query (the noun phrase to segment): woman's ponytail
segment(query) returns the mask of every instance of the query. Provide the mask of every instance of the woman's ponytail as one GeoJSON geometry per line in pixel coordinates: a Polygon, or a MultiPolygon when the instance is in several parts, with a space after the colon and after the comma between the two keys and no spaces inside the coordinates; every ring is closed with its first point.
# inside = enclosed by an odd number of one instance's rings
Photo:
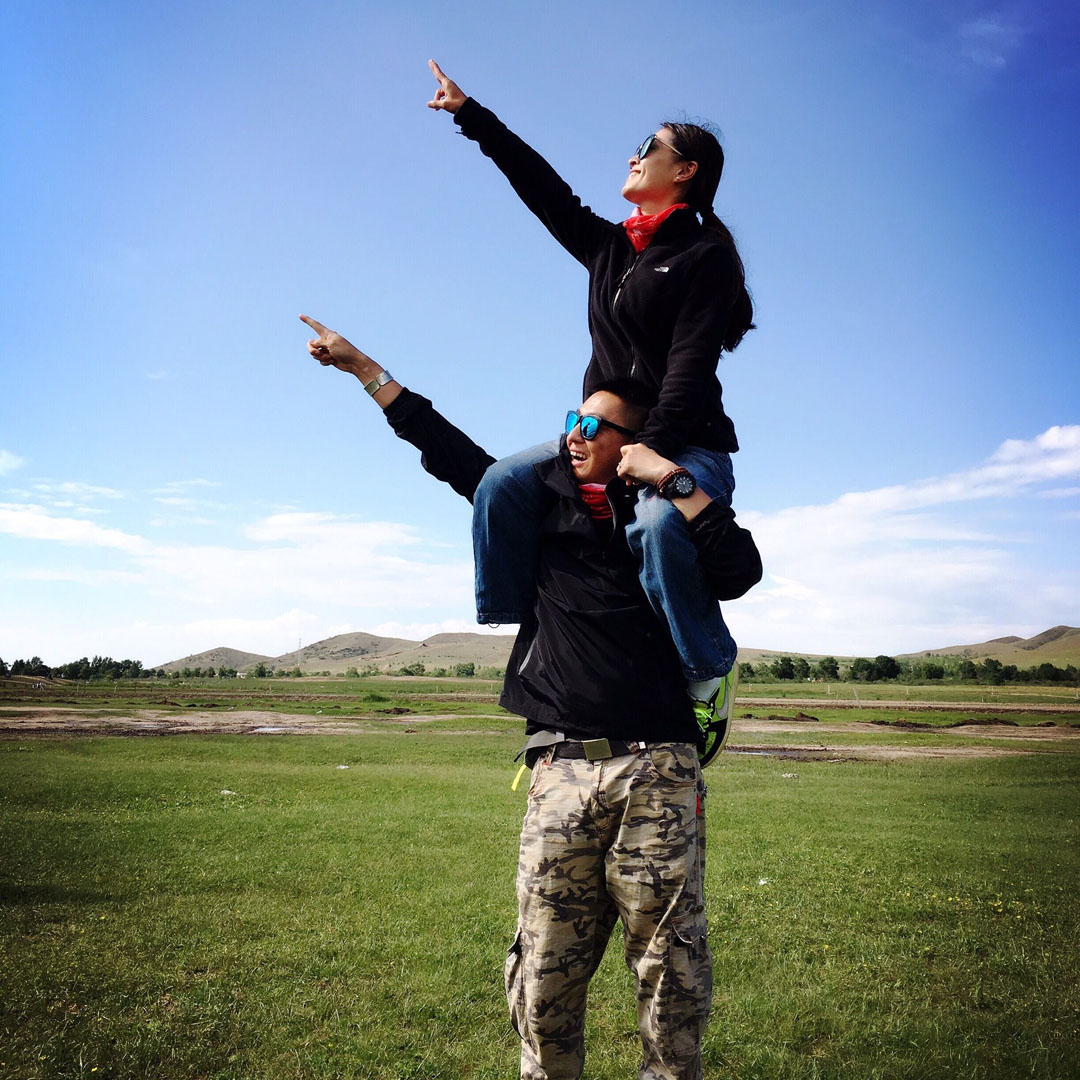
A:
{"type": "Polygon", "coordinates": [[[698,167],[682,197],[701,216],[703,226],[716,233],[729,251],[737,271],[736,292],[730,321],[723,345],[725,351],[733,350],[749,330],[754,329],[752,300],[745,283],[745,269],[732,234],[713,209],[713,203],[724,165],[724,154],[716,136],[708,129],[695,124],[666,122],[662,126],[671,132],[673,145],[678,153],[688,160],[696,162],[698,167]]]}

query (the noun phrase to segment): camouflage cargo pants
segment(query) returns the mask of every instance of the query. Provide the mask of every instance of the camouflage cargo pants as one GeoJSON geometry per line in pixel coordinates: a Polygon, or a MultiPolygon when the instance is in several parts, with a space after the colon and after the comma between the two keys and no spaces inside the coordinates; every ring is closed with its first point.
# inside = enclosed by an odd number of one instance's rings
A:
{"type": "Polygon", "coordinates": [[[552,759],[550,750],[535,762],[521,838],[517,887],[520,923],[506,962],[506,986],[512,1021],[522,1041],[521,1080],[577,1080],[584,1064],[584,1014],[588,981],[598,967],[616,920],[622,919],[626,962],[636,981],[638,1023],[644,1054],[638,1080],[701,1080],[701,1040],[711,999],[712,961],[707,945],[703,895],[705,843],[704,788],[695,748],[687,743],[654,744],[639,753],[600,761],[552,759]]]}

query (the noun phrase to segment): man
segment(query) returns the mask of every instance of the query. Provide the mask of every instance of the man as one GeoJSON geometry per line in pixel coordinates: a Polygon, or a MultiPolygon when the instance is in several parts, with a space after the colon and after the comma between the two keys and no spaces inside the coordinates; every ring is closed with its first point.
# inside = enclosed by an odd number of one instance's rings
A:
{"type": "MultiPolygon", "coordinates": [[[[518,866],[518,929],[506,963],[506,987],[512,1022],[522,1041],[521,1080],[577,1080],[583,1068],[585,993],[617,919],[623,921],[626,961],[635,979],[644,1057],[639,1080],[700,1080],[702,1035],[711,997],[712,966],[704,914],[705,792],[698,755],[708,741],[696,722],[674,646],[644,595],[622,527],[636,499],[624,480],[670,487],[674,503],[687,519],[704,570],[719,599],[737,598],[761,578],[761,563],[749,533],[735,525],[732,510],[670,481],[673,464],[633,440],[651,405],[634,382],[600,388],[569,416],[559,454],[536,469],[556,500],[542,526],[535,607],[521,626],[509,663],[500,703],[527,718],[527,761],[533,769],[518,866]]],[[[423,467],[469,500],[494,458],[349,342],[307,316],[300,316],[318,335],[307,347],[319,362],[356,375],[381,408],[395,433],[421,449],[423,467]]],[[[707,738],[717,748],[726,733],[712,730],[707,738]]]]}

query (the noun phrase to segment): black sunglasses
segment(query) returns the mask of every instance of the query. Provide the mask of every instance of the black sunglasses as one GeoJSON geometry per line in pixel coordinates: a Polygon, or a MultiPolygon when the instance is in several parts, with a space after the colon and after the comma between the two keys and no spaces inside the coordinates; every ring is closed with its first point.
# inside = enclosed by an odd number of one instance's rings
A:
{"type": "Polygon", "coordinates": [[[655,134],[651,134],[640,144],[633,156],[641,160],[645,158],[653,148],[654,144],[658,144],[666,147],[678,156],[685,158],[685,156],[672,145],[659,138],[655,134]]]}
{"type": "Polygon", "coordinates": [[[582,415],[576,410],[569,410],[566,415],[565,432],[569,436],[576,426],[580,426],[582,438],[588,441],[594,440],[602,427],[609,427],[628,437],[634,437],[638,433],[603,418],[592,415],[582,415]]]}

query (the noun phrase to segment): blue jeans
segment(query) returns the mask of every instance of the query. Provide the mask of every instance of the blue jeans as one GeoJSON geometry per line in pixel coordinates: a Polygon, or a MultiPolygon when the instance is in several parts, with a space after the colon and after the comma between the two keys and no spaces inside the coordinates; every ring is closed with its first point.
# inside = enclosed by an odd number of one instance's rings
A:
{"type": "Polygon", "coordinates": [[[541,481],[532,466],[558,455],[559,442],[552,440],[495,462],[486,471],[474,495],[472,532],[474,553],[477,622],[489,624],[520,623],[525,613],[533,608],[541,522],[555,503],[557,497],[541,481]]]}
{"type": "MultiPolygon", "coordinates": [[[[697,559],[697,551],[681,513],[649,485],[639,491],[635,520],[626,526],[626,538],[639,563],[641,584],[655,612],[667,625],[688,681],[724,676],[735,665],[736,647],[697,559]]],[[[473,537],[478,623],[518,623],[533,604],[539,543],[539,525],[557,497],[539,479],[533,466],[556,455],[559,443],[551,441],[510,456],[489,466],[474,496],[473,537]]],[[[690,446],[672,460],[689,470],[708,496],[730,506],[734,485],[730,455],[690,446]]]]}

